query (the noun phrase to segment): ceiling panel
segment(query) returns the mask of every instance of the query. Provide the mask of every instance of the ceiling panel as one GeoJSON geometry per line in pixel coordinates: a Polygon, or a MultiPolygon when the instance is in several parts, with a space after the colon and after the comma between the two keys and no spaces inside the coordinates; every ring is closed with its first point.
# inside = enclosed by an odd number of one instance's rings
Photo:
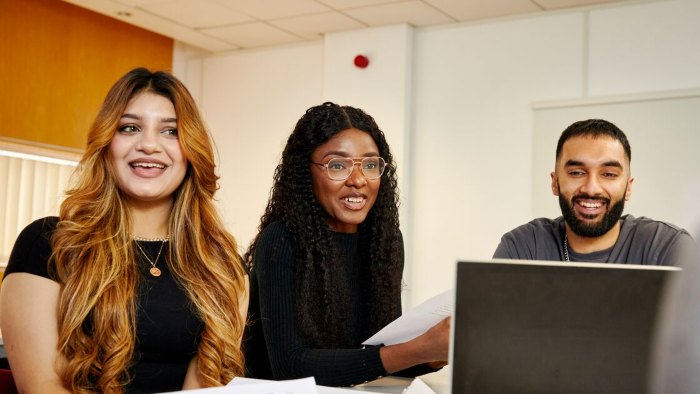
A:
{"type": "Polygon", "coordinates": [[[424,26],[450,23],[455,22],[455,20],[441,12],[421,1],[415,0],[406,2],[385,4],[376,6],[358,8],[345,10],[343,12],[360,21],[366,23],[371,26],[378,26],[402,23],[407,23],[413,26],[424,26]]]}
{"type": "Polygon", "coordinates": [[[363,27],[407,23],[417,27],[449,24],[459,22],[575,7],[583,7],[606,3],[633,2],[643,0],[63,0],[68,2],[161,34],[208,51],[217,52],[317,39],[325,33],[357,29],[363,27]]]}
{"type": "Polygon", "coordinates": [[[212,27],[253,21],[253,18],[216,2],[213,0],[173,0],[166,4],[160,3],[156,3],[139,7],[154,14],[170,20],[179,22],[189,27],[196,28],[212,27]]]}
{"type": "Polygon", "coordinates": [[[327,12],[325,13],[301,16],[292,18],[281,19],[270,21],[269,23],[282,29],[308,39],[320,39],[324,33],[352,30],[366,27],[368,26],[337,12],[327,12]]]}
{"type": "Polygon", "coordinates": [[[136,7],[147,6],[153,4],[166,4],[173,1],[174,0],[115,0],[116,3],[119,3],[127,6],[136,7]]]}
{"type": "Polygon", "coordinates": [[[598,4],[615,2],[615,0],[535,0],[537,3],[546,9],[556,9],[574,7],[582,6],[586,6],[598,4]]]}
{"type": "Polygon", "coordinates": [[[338,10],[370,6],[374,6],[384,4],[402,2],[411,1],[409,0],[318,0],[318,1],[338,10]]]}
{"type": "Polygon", "coordinates": [[[543,9],[529,0],[424,0],[424,1],[449,14],[459,21],[464,21],[480,19],[524,13],[541,11],[543,9]]]}
{"type": "Polygon", "coordinates": [[[302,38],[298,37],[262,22],[249,23],[237,25],[206,29],[200,30],[204,33],[244,48],[248,48],[283,44],[302,41],[302,38]]]}
{"type": "Polygon", "coordinates": [[[241,49],[237,46],[224,41],[201,33],[191,28],[140,9],[124,5],[112,0],[64,0],[70,3],[105,15],[122,21],[163,35],[207,51],[214,52],[220,52],[241,49]],[[128,12],[128,16],[124,15],[123,12],[128,12]]]}
{"type": "Polygon", "coordinates": [[[220,0],[215,0],[220,3],[261,20],[266,20],[283,18],[308,14],[320,13],[330,11],[330,8],[314,0],[220,0]]]}

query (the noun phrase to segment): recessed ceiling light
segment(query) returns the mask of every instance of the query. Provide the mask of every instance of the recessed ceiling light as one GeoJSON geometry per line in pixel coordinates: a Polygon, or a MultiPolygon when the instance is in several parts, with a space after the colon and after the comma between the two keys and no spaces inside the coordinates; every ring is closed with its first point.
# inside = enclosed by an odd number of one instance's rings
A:
{"type": "Polygon", "coordinates": [[[125,11],[120,11],[116,13],[119,16],[126,17],[130,17],[133,15],[129,12],[125,11]]]}

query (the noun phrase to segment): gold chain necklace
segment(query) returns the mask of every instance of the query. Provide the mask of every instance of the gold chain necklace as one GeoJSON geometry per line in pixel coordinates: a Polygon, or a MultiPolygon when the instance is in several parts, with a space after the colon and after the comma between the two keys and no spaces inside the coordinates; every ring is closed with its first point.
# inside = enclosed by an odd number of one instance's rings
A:
{"type": "Polygon", "coordinates": [[[169,235],[165,237],[160,238],[158,237],[151,238],[143,237],[133,235],[130,237],[134,240],[139,241],[153,242],[158,241],[164,242],[169,240],[169,235]]]}
{"type": "Polygon", "coordinates": [[[155,266],[159,259],[165,244],[169,239],[161,240],[161,246],[155,260],[151,260],[149,256],[140,245],[137,240],[136,245],[139,250],[151,265],[149,272],[152,276],[157,277],[161,276],[161,270],[155,266]]]}

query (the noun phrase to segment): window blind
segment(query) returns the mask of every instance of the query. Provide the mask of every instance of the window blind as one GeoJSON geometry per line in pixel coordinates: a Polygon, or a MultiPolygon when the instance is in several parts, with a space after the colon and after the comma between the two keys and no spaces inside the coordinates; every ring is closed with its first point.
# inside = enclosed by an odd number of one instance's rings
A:
{"type": "Polygon", "coordinates": [[[33,221],[44,216],[57,215],[72,173],[77,163],[64,160],[54,160],[38,156],[24,155],[18,155],[13,152],[0,151],[0,265],[4,266],[7,262],[15,240],[24,227],[33,221]]]}

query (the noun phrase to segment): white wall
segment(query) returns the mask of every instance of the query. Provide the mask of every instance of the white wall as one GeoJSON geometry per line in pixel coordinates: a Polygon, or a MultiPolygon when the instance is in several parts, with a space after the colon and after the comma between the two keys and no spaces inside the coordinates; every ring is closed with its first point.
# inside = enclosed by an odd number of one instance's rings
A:
{"type": "Polygon", "coordinates": [[[595,10],[590,13],[590,65],[589,69],[590,81],[589,91],[591,96],[614,95],[655,91],[676,90],[700,86],[700,6],[700,0],[675,0],[595,10]]]}
{"type": "Polygon", "coordinates": [[[413,286],[412,303],[426,298],[439,289],[452,286],[455,261],[459,258],[490,259],[503,231],[531,219],[531,184],[532,118],[530,103],[534,100],[575,97],[581,94],[582,74],[583,17],[579,14],[562,14],[547,17],[529,18],[422,31],[416,35],[414,87],[414,113],[415,170],[413,184],[415,238],[410,246],[414,261],[413,276],[408,283],[413,286]]]}
{"type": "MultiPolygon", "coordinates": [[[[273,171],[288,133],[306,108],[328,99],[366,109],[386,132],[402,166],[402,221],[406,236],[408,304],[414,304],[452,285],[454,261],[460,258],[489,259],[503,233],[533,218],[533,181],[549,174],[533,173],[533,146],[545,141],[534,141],[532,103],[624,94],[700,88],[700,2],[693,0],[663,0],[599,7],[417,30],[401,26],[331,34],[322,43],[276,48],[203,58],[200,65],[189,64],[187,81],[200,92],[200,101],[221,153],[222,192],[219,196],[231,230],[245,246],[253,235],[267,198],[273,171]],[[352,56],[368,50],[372,62],[366,71],[351,67],[352,56]]],[[[636,206],[637,214],[644,214],[644,207],[636,206]]]]}
{"type": "MultiPolygon", "coordinates": [[[[208,57],[202,60],[199,87],[199,104],[217,146],[220,164],[221,188],[217,196],[220,208],[230,230],[238,240],[242,253],[256,234],[260,219],[266,205],[274,171],[286,141],[296,122],[306,109],[320,102],[322,93],[323,61],[323,47],[321,41],[315,43],[265,50],[232,53],[228,55],[208,57]]],[[[195,79],[191,84],[198,86],[195,79]]],[[[190,75],[191,80],[197,76],[190,75]]]]}

